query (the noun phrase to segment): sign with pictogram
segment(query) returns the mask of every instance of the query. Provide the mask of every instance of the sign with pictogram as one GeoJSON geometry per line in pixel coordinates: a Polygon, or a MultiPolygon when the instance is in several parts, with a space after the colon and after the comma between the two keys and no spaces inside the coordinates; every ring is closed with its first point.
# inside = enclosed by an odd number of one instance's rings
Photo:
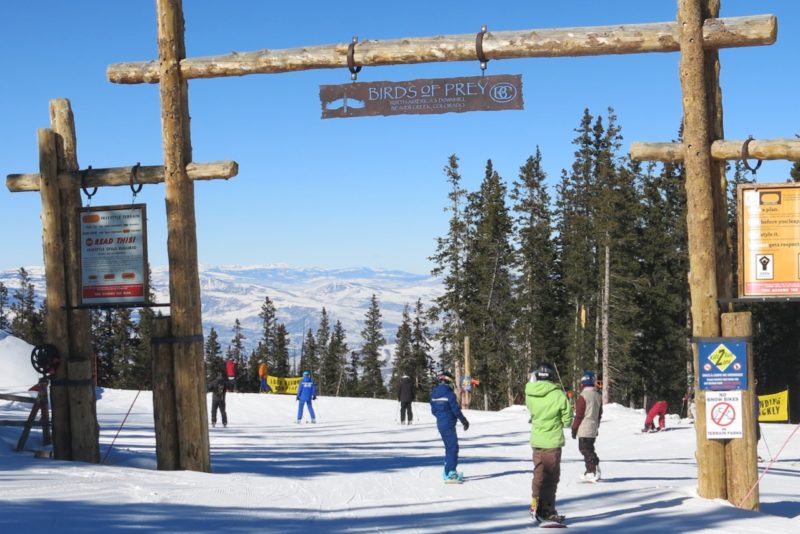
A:
{"type": "Polygon", "coordinates": [[[739,241],[738,251],[739,255],[739,297],[775,297],[800,296],[800,183],[754,183],[737,185],[739,241]]]}
{"type": "Polygon", "coordinates": [[[747,354],[748,342],[743,338],[705,338],[697,340],[699,364],[699,385],[701,390],[715,390],[719,391],[742,390],[747,390],[747,354]]]}
{"type": "Polygon", "coordinates": [[[707,439],[720,439],[743,438],[742,413],[742,399],[740,391],[721,391],[719,392],[707,392],[705,398],[707,439]]]}

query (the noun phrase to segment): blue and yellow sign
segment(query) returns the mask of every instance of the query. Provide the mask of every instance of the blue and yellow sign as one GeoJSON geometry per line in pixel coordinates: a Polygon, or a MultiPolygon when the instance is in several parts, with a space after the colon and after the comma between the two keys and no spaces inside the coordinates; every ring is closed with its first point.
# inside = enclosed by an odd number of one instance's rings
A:
{"type": "Polygon", "coordinates": [[[699,362],[699,385],[701,390],[726,391],[747,390],[747,355],[748,341],[743,338],[705,338],[697,341],[699,362]]]}

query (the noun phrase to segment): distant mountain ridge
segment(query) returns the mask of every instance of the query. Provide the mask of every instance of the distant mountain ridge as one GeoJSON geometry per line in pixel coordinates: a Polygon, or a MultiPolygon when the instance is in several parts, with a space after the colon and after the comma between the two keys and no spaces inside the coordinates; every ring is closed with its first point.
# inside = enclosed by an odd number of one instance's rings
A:
{"type": "MultiPolygon", "coordinates": [[[[258,315],[266,297],[271,299],[277,310],[278,321],[284,323],[291,337],[290,354],[299,356],[304,332],[310,329],[316,331],[322,307],[326,308],[332,327],[338,319],[346,330],[348,347],[352,350],[360,348],[364,317],[374,293],[379,301],[385,337],[390,345],[402,320],[402,310],[407,303],[412,310],[418,298],[422,301],[425,310],[429,309],[435,298],[442,294],[443,288],[439,278],[395,270],[372,269],[363,267],[342,269],[298,268],[280,264],[246,266],[199,266],[203,325],[205,336],[213,326],[217,332],[224,350],[230,341],[235,320],[239,319],[246,337],[245,344],[249,350],[254,348],[261,334],[261,320],[258,315]]],[[[152,283],[157,303],[169,303],[167,267],[154,267],[152,271],[152,283]]],[[[37,298],[40,302],[44,294],[44,267],[25,267],[37,291],[37,298]]],[[[0,280],[9,290],[9,298],[12,299],[14,290],[19,287],[18,270],[0,271],[0,280]]],[[[392,347],[387,346],[387,357],[392,347]]]]}

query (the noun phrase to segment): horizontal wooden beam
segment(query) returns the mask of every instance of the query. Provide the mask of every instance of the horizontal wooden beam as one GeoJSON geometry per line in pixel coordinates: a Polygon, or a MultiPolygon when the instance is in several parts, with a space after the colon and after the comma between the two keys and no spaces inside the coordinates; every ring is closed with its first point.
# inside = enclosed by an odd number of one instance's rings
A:
{"type": "MultiPolygon", "coordinates": [[[[679,51],[677,22],[493,32],[487,32],[483,39],[483,52],[488,59],[579,56],[679,51]]],[[[227,55],[184,59],[180,62],[181,73],[184,79],[236,76],[331,68],[347,68],[348,43],[287,49],[266,49],[253,52],[233,52],[227,55]]],[[[354,58],[357,65],[372,66],[457,61],[476,61],[476,33],[468,34],[386,40],[367,40],[354,45],[354,58]]],[[[703,28],[704,48],[713,49],[774,44],[777,34],[777,19],[773,14],[705,20],[703,28]]],[[[107,68],[107,78],[114,84],[159,83],[158,61],[114,63],[107,68]]]]}
{"type": "MultiPolygon", "coordinates": [[[[228,179],[238,174],[238,162],[228,160],[208,163],[189,163],[186,168],[189,179],[196,180],[228,179]]],[[[119,168],[93,169],[86,174],[84,186],[89,187],[114,186],[130,186],[132,167],[117,167],[119,168]]],[[[40,186],[40,177],[37,172],[27,174],[13,174],[7,175],[6,184],[9,191],[16,192],[38,191],[40,186]]],[[[138,171],[135,184],[156,184],[164,182],[164,166],[141,166],[138,171]]],[[[81,187],[81,182],[84,171],[59,172],[58,176],[59,188],[66,189],[81,187]]]]}
{"type": "MultiPolygon", "coordinates": [[[[748,146],[748,153],[749,159],[770,160],[800,160],[800,139],[792,138],[776,138],[760,140],[753,139],[748,146]]],[[[668,143],[634,142],[630,148],[631,159],[642,161],[679,162],[684,160],[685,146],[681,143],[668,143]]],[[[711,144],[711,157],[715,160],[742,160],[742,149],[745,141],[739,140],[717,140],[711,144]]]]}

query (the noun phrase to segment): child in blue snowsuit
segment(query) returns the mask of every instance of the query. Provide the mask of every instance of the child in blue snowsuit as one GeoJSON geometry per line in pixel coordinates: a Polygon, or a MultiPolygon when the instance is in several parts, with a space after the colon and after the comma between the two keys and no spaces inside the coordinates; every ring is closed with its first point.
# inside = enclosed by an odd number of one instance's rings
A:
{"type": "Polygon", "coordinates": [[[296,422],[299,423],[302,421],[304,404],[308,406],[308,411],[311,418],[311,422],[315,424],[315,413],[313,409],[312,400],[316,400],[316,385],[312,380],[308,371],[304,371],[302,379],[298,386],[297,395],[296,397],[299,403],[298,405],[297,418],[296,422]]]}
{"type": "Polygon", "coordinates": [[[439,384],[431,391],[431,410],[437,421],[437,427],[445,447],[445,457],[444,476],[445,480],[461,481],[462,475],[457,470],[459,448],[456,430],[456,421],[460,419],[465,432],[469,427],[469,422],[461,411],[454,393],[454,376],[448,372],[443,372],[438,376],[439,384]]]}

